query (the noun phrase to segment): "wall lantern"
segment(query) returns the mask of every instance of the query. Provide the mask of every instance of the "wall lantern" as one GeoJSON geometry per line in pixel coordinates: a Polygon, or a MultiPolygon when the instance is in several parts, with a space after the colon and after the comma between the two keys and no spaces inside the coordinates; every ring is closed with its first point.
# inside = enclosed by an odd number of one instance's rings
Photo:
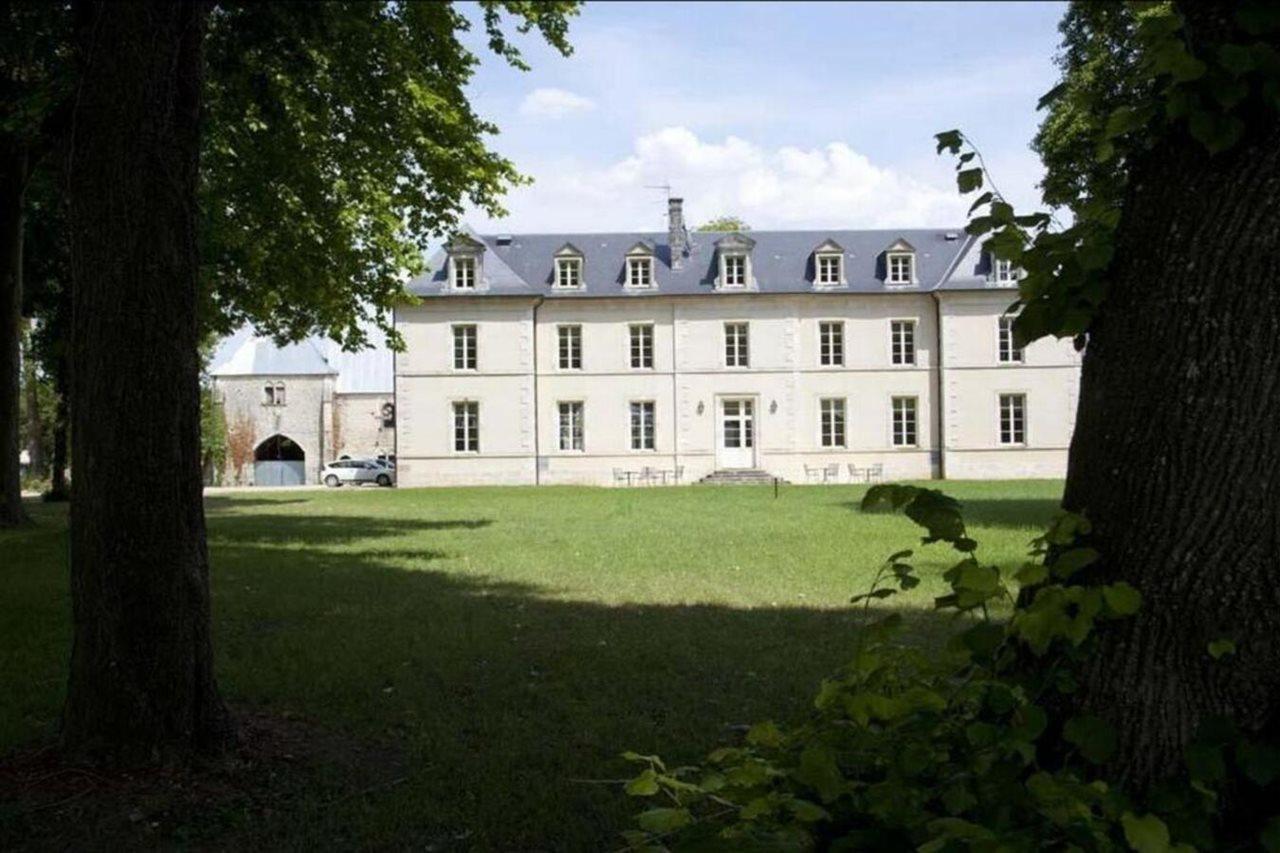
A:
{"type": "Polygon", "coordinates": [[[700,400],[697,405],[696,411],[698,415],[703,414],[704,410],[704,403],[700,400]]]}
{"type": "Polygon", "coordinates": [[[770,406],[770,414],[776,414],[778,407],[776,400],[772,400],[770,406]]]}

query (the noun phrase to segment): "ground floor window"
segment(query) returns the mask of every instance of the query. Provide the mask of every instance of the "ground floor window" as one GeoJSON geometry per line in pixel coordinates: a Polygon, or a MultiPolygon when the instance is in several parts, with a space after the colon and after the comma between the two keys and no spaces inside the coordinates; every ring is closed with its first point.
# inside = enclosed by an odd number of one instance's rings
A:
{"type": "Polygon", "coordinates": [[[1000,444],[1005,445],[1022,445],[1026,443],[1025,424],[1025,415],[1026,399],[1024,394],[1002,394],[999,399],[1000,421],[1000,444]]]}
{"type": "Polygon", "coordinates": [[[630,416],[631,450],[655,450],[655,404],[651,401],[637,401],[630,404],[630,416]]]}
{"type": "Polygon", "coordinates": [[[845,429],[846,411],[846,401],[842,398],[825,398],[820,401],[820,423],[821,443],[822,447],[846,447],[846,433],[845,429]]]}
{"type": "Polygon", "coordinates": [[[456,452],[479,452],[479,407],[477,402],[469,401],[462,401],[453,403],[454,439],[456,452]]]}
{"type": "Polygon", "coordinates": [[[563,451],[583,451],[583,418],[584,410],[583,403],[579,401],[563,402],[558,403],[559,421],[559,449],[563,451]]]}
{"type": "Polygon", "coordinates": [[[903,447],[911,447],[918,445],[917,420],[917,397],[892,397],[892,442],[894,446],[903,447]]]}

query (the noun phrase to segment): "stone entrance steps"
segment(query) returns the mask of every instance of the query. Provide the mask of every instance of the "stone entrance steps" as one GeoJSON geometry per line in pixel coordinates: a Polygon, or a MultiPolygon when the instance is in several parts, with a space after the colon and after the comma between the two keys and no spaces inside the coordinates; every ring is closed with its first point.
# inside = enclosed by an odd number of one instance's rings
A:
{"type": "Polygon", "coordinates": [[[783,485],[788,482],[784,479],[775,477],[764,470],[756,469],[734,469],[732,470],[718,470],[700,479],[698,483],[713,485],[771,485],[776,478],[783,485]]]}

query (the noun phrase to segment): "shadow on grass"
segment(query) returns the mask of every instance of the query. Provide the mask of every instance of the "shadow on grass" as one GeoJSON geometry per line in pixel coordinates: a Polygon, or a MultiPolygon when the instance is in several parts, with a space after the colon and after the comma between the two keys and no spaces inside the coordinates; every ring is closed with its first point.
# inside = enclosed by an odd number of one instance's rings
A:
{"type": "Polygon", "coordinates": [[[309,502],[307,498],[287,498],[277,499],[244,497],[237,493],[229,495],[204,495],[204,503],[206,510],[220,510],[232,508],[262,506],[282,506],[309,502]]]}
{"type": "MultiPolygon", "coordinates": [[[[1043,528],[1060,508],[1060,500],[1048,498],[980,499],[960,500],[962,514],[967,525],[972,528],[982,527],[1008,529],[1043,528]]],[[[860,501],[845,501],[837,504],[857,513],[862,513],[860,501]]],[[[874,514],[892,514],[887,511],[878,511],[874,514]]]]}
{"type": "Polygon", "coordinates": [[[300,542],[312,545],[335,545],[361,540],[440,531],[481,529],[494,524],[490,519],[455,519],[433,520],[342,515],[273,515],[231,514],[211,516],[208,525],[210,542],[263,543],[291,543],[300,542]]]}
{"type": "MultiPolygon", "coordinates": [[[[407,551],[339,554],[310,549],[282,551],[228,539],[223,518],[213,555],[219,679],[235,701],[312,715],[358,737],[394,736],[406,745],[409,780],[394,792],[297,822],[285,815],[263,830],[300,846],[342,836],[364,846],[506,849],[613,849],[641,805],[608,781],[635,772],[617,757],[621,751],[656,752],[677,763],[697,760],[714,747],[738,739],[741,726],[761,720],[795,721],[807,712],[820,681],[851,658],[862,609],[740,608],[711,605],[608,605],[555,598],[545,587],[432,569],[436,555],[427,551],[416,568],[404,569],[407,551]]],[[[929,611],[905,609],[905,639],[927,645],[940,642],[952,620],[929,611]]],[[[315,519],[298,518],[287,521],[305,532],[315,519]]],[[[873,606],[875,619],[891,610],[873,606]]]]}

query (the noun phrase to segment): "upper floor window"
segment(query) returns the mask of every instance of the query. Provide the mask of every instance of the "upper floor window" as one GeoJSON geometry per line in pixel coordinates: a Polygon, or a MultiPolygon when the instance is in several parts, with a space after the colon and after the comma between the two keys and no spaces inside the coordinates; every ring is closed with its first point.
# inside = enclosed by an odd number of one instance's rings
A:
{"type": "Polygon", "coordinates": [[[453,367],[457,370],[476,370],[478,361],[477,326],[468,324],[453,326],[453,367]]]}
{"type": "Polygon", "coordinates": [[[559,424],[559,449],[563,451],[580,451],[584,449],[583,438],[583,421],[584,407],[581,401],[563,402],[558,404],[559,424]]]}
{"type": "Polygon", "coordinates": [[[628,287],[645,288],[653,287],[653,258],[645,256],[627,258],[627,283],[628,287]]]}
{"type": "Polygon", "coordinates": [[[285,386],[283,382],[275,382],[273,383],[267,383],[264,387],[264,391],[263,404],[269,406],[283,406],[286,404],[285,391],[285,386]]]}
{"type": "Polygon", "coordinates": [[[654,365],[654,328],[652,324],[634,324],[629,327],[629,344],[630,366],[634,369],[651,369],[654,365]]]}
{"type": "Polygon", "coordinates": [[[1016,346],[1013,330],[1014,322],[1014,317],[1006,315],[999,318],[998,335],[998,359],[1000,363],[1021,363],[1023,359],[1023,350],[1016,346]]]}
{"type": "Polygon", "coordinates": [[[558,333],[558,364],[560,370],[578,370],[582,368],[582,327],[578,325],[562,325],[557,327],[558,333]]]}
{"type": "Polygon", "coordinates": [[[479,452],[479,406],[477,402],[471,401],[453,402],[454,452],[479,452]]]}
{"type": "Polygon", "coordinates": [[[836,286],[843,283],[843,255],[832,253],[824,253],[815,256],[816,268],[816,284],[820,286],[836,286]]]}
{"type": "Polygon", "coordinates": [[[1026,441],[1026,427],[1025,420],[1026,398],[1024,394],[1001,394],[999,398],[1000,436],[1000,444],[1005,445],[1024,445],[1026,441]]]}
{"type": "Polygon", "coordinates": [[[840,321],[821,321],[819,325],[819,362],[821,366],[844,366],[844,350],[843,343],[844,323],[840,321]]]}
{"type": "Polygon", "coordinates": [[[891,325],[891,363],[895,365],[916,365],[915,340],[915,320],[892,320],[891,325]]]}
{"type": "Polygon", "coordinates": [[[846,411],[846,400],[842,398],[825,398],[820,400],[820,441],[822,447],[846,447],[845,415],[846,411]]]}
{"type": "Polygon", "coordinates": [[[577,257],[562,257],[556,259],[556,269],[555,284],[556,288],[574,289],[582,287],[582,259],[577,257]]]}
{"type": "Polygon", "coordinates": [[[451,259],[450,264],[452,275],[452,285],[454,289],[469,290],[475,289],[477,280],[477,260],[473,257],[458,256],[451,259]]]}
{"type": "Polygon", "coordinates": [[[907,252],[896,252],[887,254],[887,283],[893,285],[907,285],[915,282],[915,274],[914,265],[915,257],[913,253],[907,252]]]}
{"type": "Polygon", "coordinates": [[[744,287],[746,283],[746,273],[747,259],[745,255],[738,255],[728,255],[723,258],[723,268],[722,287],[744,287]]]}
{"type": "Polygon", "coordinates": [[[917,397],[892,397],[892,445],[898,447],[912,447],[918,445],[917,402],[917,397]]]}
{"type": "Polygon", "coordinates": [[[749,367],[749,361],[748,324],[744,322],[725,323],[725,367],[749,367]]]}
{"type": "Polygon", "coordinates": [[[992,271],[994,281],[998,283],[1014,283],[1017,279],[1017,271],[1014,266],[1012,261],[998,258],[993,258],[992,271]]]}

